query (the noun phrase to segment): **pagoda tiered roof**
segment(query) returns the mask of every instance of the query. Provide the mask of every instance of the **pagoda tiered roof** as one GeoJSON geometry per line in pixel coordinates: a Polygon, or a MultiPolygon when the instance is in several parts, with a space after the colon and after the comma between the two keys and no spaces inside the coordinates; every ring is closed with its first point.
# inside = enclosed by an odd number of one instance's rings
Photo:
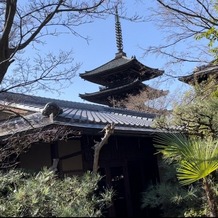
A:
{"type": "Polygon", "coordinates": [[[142,81],[144,81],[152,79],[157,77],[163,75],[164,71],[146,66],[137,60],[136,57],[128,58],[126,56],[122,56],[120,57],[116,57],[108,62],[95,69],[80,74],[80,77],[88,81],[105,86],[108,86],[110,81],[114,81],[114,78],[122,79],[125,78],[130,77],[134,79],[138,78],[142,81]]]}
{"type": "Polygon", "coordinates": [[[119,86],[118,87],[101,89],[100,91],[91,93],[80,94],[79,96],[83,99],[92,102],[105,105],[112,106],[113,102],[111,101],[112,99],[117,101],[124,100],[129,94],[133,95],[137,95],[138,94],[142,91],[146,91],[151,94],[149,95],[149,99],[156,98],[167,94],[168,92],[152,88],[147,85],[143,84],[140,80],[136,79],[136,80],[130,83],[119,86]]]}
{"type": "Polygon", "coordinates": [[[143,83],[143,82],[157,77],[163,75],[164,71],[154,68],[149,67],[143,64],[137,60],[135,56],[128,58],[123,50],[122,36],[121,32],[121,28],[117,11],[116,9],[116,14],[115,18],[116,22],[115,24],[116,34],[116,39],[118,51],[115,55],[115,58],[100,66],[94,69],[80,74],[80,77],[88,81],[101,85],[99,91],[91,93],[79,94],[82,99],[92,102],[105,105],[112,106],[111,100],[119,101],[124,99],[130,95],[136,95],[143,91],[153,92],[152,97],[159,97],[168,93],[161,90],[154,89],[143,83]]]}

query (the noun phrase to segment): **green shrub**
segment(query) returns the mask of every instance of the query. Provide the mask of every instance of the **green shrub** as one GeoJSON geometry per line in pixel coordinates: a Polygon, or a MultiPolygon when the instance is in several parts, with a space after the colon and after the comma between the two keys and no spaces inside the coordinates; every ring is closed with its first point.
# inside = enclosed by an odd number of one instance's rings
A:
{"type": "Polygon", "coordinates": [[[96,195],[96,191],[98,187],[98,183],[101,178],[98,174],[94,174],[90,172],[85,173],[84,175],[80,177],[76,176],[59,179],[53,172],[46,169],[44,169],[40,172],[33,175],[16,170],[12,170],[7,173],[0,173],[0,212],[1,216],[10,217],[54,217],[100,217],[104,208],[110,204],[112,195],[113,194],[112,190],[106,190],[102,193],[96,195]]]}
{"type": "MultiPolygon", "coordinates": [[[[161,169],[165,172],[162,177],[162,181],[160,184],[154,185],[149,186],[142,194],[142,201],[141,208],[154,208],[160,210],[160,216],[163,217],[207,217],[208,210],[209,210],[204,193],[202,191],[202,187],[201,183],[197,182],[195,184],[187,186],[181,186],[178,181],[176,175],[176,165],[174,164],[169,165],[165,162],[161,161],[160,164],[161,169]]],[[[217,202],[218,199],[218,184],[211,180],[211,185],[215,193],[215,198],[217,202]]]]}

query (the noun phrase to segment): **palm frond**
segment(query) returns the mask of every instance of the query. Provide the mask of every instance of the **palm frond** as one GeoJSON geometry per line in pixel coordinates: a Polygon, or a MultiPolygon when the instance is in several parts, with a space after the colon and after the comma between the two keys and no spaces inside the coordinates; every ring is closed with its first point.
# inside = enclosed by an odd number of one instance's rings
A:
{"type": "Polygon", "coordinates": [[[181,160],[180,166],[177,171],[178,173],[177,175],[179,180],[182,185],[187,185],[196,181],[200,179],[204,178],[210,174],[214,171],[218,169],[218,143],[217,141],[215,142],[211,140],[203,141],[193,141],[193,139],[190,148],[188,147],[189,148],[191,152],[191,156],[187,156],[182,162],[181,160]]]}
{"type": "Polygon", "coordinates": [[[165,159],[169,158],[173,158],[177,159],[184,155],[183,153],[185,148],[189,142],[186,136],[182,134],[169,133],[165,134],[166,133],[162,133],[157,135],[154,137],[154,145],[158,152],[163,154],[165,159]]]}
{"type": "Polygon", "coordinates": [[[164,158],[167,159],[171,158],[178,162],[177,176],[180,181],[181,185],[187,185],[207,176],[214,171],[218,169],[218,141],[214,141],[210,139],[206,140],[201,140],[194,138],[188,138],[184,135],[179,133],[179,134],[172,133],[170,134],[160,134],[155,137],[154,141],[154,145],[158,151],[158,152],[162,153],[164,158]]]}

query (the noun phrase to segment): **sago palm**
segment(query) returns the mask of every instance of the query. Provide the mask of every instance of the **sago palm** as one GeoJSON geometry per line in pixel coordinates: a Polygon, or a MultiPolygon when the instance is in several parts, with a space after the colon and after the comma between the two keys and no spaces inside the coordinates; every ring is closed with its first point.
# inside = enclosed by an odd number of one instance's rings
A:
{"type": "Polygon", "coordinates": [[[188,185],[197,181],[201,179],[204,188],[207,199],[208,205],[210,209],[210,216],[214,217],[218,217],[217,204],[214,197],[214,194],[209,182],[209,175],[213,172],[218,169],[218,141],[213,140],[209,139],[205,141],[197,138],[188,138],[182,134],[160,134],[155,137],[155,147],[157,148],[158,152],[163,154],[164,159],[172,161],[176,161],[178,165],[177,171],[177,175],[179,182],[183,185],[188,185]]]}

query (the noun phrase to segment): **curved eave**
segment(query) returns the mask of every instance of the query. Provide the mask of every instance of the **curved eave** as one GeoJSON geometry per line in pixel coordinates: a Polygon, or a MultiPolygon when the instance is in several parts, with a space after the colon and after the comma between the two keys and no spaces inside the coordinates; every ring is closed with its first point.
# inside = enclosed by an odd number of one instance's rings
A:
{"type": "Polygon", "coordinates": [[[107,73],[112,71],[112,72],[117,69],[122,69],[123,66],[127,66],[129,63],[133,62],[134,59],[130,59],[124,56],[123,56],[119,58],[115,58],[108,62],[94,69],[89,71],[85,71],[85,73],[81,73],[79,74],[81,78],[85,79],[91,77],[98,75],[100,74],[98,73],[104,74],[106,71],[107,73]]]}
{"type": "Polygon", "coordinates": [[[159,76],[163,75],[164,71],[146,66],[141,63],[135,58],[130,59],[123,57],[122,58],[114,59],[111,61],[91,71],[86,71],[85,73],[79,74],[81,78],[94,83],[102,85],[107,85],[108,81],[107,82],[107,78],[114,74],[114,73],[117,74],[121,73],[122,75],[129,72],[127,69],[132,69],[132,72],[136,71],[135,72],[136,76],[134,77],[140,77],[141,81],[143,81],[155,78],[159,76]]]}
{"type": "Polygon", "coordinates": [[[196,71],[192,74],[191,75],[183,76],[179,78],[179,81],[184,82],[190,85],[194,85],[198,83],[202,83],[200,82],[207,80],[209,76],[216,75],[214,76],[218,77],[218,66],[214,65],[216,66],[210,66],[206,68],[205,68],[202,70],[196,71]]]}
{"type": "Polygon", "coordinates": [[[141,77],[140,77],[142,81],[144,81],[152,79],[163,75],[164,73],[164,71],[162,70],[152,68],[145,66],[141,73],[141,77]]]}
{"type": "Polygon", "coordinates": [[[86,100],[91,99],[89,98],[94,98],[103,97],[119,93],[123,93],[124,91],[128,90],[137,86],[141,86],[142,88],[146,86],[147,85],[145,85],[138,80],[137,80],[133,81],[133,82],[119,87],[108,89],[103,90],[96,92],[91,93],[79,94],[80,97],[86,100]]]}
{"type": "Polygon", "coordinates": [[[101,104],[107,105],[110,106],[111,104],[109,98],[111,96],[116,96],[123,95],[125,96],[130,90],[130,94],[132,89],[136,88],[140,90],[141,89],[142,91],[143,87],[146,87],[146,85],[145,85],[138,80],[135,81],[129,84],[123,85],[123,86],[111,89],[107,89],[96,92],[91,93],[79,94],[79,98],[80,97],[85,100],[96,103],[101,104]]]}
{"type": "Polygon", "coordinates": [[[188,76],[183,76],[177,79],[180,81],[188,84],[191,84],[193,80],[193,75],[186,75],[188,76]]]}
{"type": "MultiPolygon", "coordinates": [[[[166,91],[155,89],[149,86],[144,84],[140,81],[139,80],[135,80],[135,81],[129,84],[123,85],[123,86],[111,89],[107,89],[96,92],[91,93],[79,94],[79,98],[80,97],[85,100],[93,102],[100,104],[104,104],[109,105],[109,102],[108,97],[110,96],[117,95],[125,93],[127,94],[129,89],[130,90],[136,88],[138,88],[139,91],[147,90],[149,93],[154,93],[152,94],[151,94],[150,99],[154,99],[168,94],[168,91],[166,91]]],[[[131,92],[130,93],[131,95],[131,92]]]]}

